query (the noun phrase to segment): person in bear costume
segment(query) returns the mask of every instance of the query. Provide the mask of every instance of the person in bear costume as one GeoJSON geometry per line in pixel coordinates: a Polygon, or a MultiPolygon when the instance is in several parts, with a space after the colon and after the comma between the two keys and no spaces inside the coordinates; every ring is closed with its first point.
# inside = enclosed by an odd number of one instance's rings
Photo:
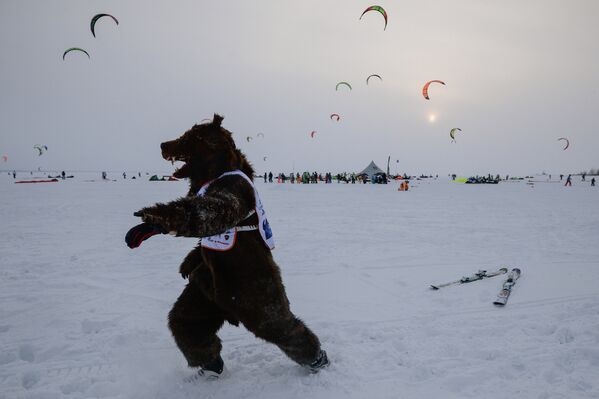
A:
{"type": "Polygon", "coordinates": [[[222,345],[217,333],[226,321],[236,326],[241,323],[256,336],[276,345],[290,358],[312,372],[316,372],[330,363],[315,334],[291,312],[279,268],[271,254],[274,242],[265,212],[253,183],[254,171],[244,155],[236,147],[230,132],[221,127],[222,117],[216,114],[212,122],[194,126],[179,138],[161,144],[163,158],[170,161],[183,161],[184,165],[172,175],[177,178],[189,178],[190,186],[187,196],[168,203],[144,208],[134,213],[144,222],[132,228],[126,235],[127,246],[134,248],[153,235],[168,233],[177,236],[201,238],[200,243],[185,258],[180,267],[181,276],[190,280],[169,313],[168,324],[175,341],[190,367],[198,368],[196,376],[216,378],[222,373],[224,363],[220,355],[222,345]]]}

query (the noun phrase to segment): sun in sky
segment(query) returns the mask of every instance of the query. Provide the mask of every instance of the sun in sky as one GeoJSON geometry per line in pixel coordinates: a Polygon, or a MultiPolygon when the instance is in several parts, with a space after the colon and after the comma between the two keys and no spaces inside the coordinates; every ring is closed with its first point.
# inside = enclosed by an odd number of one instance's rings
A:
{"type": "Polygon", "coordinates": [[[432,113],[428,115],[428,118],[430,123],[434,123],[436,121],[437,117],[437,115],[433,113],[432,113]]]}

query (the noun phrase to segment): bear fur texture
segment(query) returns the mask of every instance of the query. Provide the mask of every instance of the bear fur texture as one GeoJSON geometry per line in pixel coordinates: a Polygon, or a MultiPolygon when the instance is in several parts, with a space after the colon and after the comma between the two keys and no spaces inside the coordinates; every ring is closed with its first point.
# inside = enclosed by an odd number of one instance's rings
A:
{"type": "MultiPolygon", "coordinates": [[[[315,361],[320,353],[320,342],[314,333],[292,313],[278,267],[258,231],[238,231],[236,243],[231,250],[221,252],[198,246],[187,255],[180,267],[181,276],[190,280],[168,315],[168,324],[176,343],[191,367],[204,367],[219,359],[222,345],[217,333],[225,321],[235,325],[241,323],[256,336],[276,345],[290,358],[304,367],[315,361]]],[[[215,114],[212,122],[194,126],[179,138],[161,144],[162,155],[166,160],[183,161],[184,165],[174,173],[175,178],[189,178],[190,186],[187,196],[171,202],[144,208],[136,213],[145,222],[156,225],[177,236],[202,238],[222,233],[231,227],[258,224],[257,215],[247,216],[255,207],[255,198],[252,186],[242,176],[232,175],[216,179],[225,172],[240,170],[253,181],[254,171],[246,158],[236,147],[230,132],[221,127],[222,117],[215,114]],[[200,188],[208,182],[212,182],[202,197],[197,195],[200,188]]]]}

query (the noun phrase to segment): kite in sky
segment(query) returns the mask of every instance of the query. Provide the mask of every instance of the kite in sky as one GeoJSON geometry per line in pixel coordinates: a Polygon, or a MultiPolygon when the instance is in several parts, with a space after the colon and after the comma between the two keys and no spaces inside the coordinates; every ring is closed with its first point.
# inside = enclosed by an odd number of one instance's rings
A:
{"type": "Polygon", "coordinates": [[[455,142],[455,135],[456,131],[463,131],[459,128],[453,128],[452,130],[451,128],[450,135],[451,139],[452,137],[452,142],[455,142]]]}
{"type": "Polygon", "coordinates": [[[359,19],[361,20],[364,15],[368,12],[372,11],[376,11],[380,13],[383,17],[385,22],[384,30],[386,30],[387,23],[388,21],[388,17],[386,12],[382,7],[377,5],[373,5],[373,6],[368,7],[361,15],[359,19]]]}
{"type": "Polygon", "coordinates": [[[352,90],[352,86],[348,83],[344,81],[337,83],[335,90],[338,91],[339,87],[343,85],[347,86],[350,90],[352,90]]]}
{"type": "Polygon", "coordinates": [[[102,13],[94,16],[91,21],[90,26],[91,31],[94,37],[96,37],[95,32],[95,27],[96,23],[100,18],[105,17],[109,17],[113,19],[117,26],[119,24],[118,20],[113,16],[109,14],[102,13]]]}
{"type": "Polygon", "coordinates": [[[63,53],[63,60],[65,60],[66,55],[71,52],[76,51],[81,52],[87,55],[90,60],[91,58],[88,52],[85,50],[81,48],[75,47],[73,47],[68,49],[63,53]]]}
{"type": "Polygon", "coordinates": [[[568,149],[570,144],[569,140],[566,138],[562,137],[557,139],[558,141],[563,140],[567,143],[566,144],[564,148],[562,149],[564,150],[568,149]]]}
{"type": "Polygon", "coordinates": [[[366,80],[367,86],[369,82],[369,81],[372,77],[376,77],[382,81],[382,77],[380,75],[376,74],[371,74],[373,75],[369,75],[366,80]]]}
{"type": "Polygon", "coordinates": [[[48,147],[45,145],[44,145],[37,144],[32,147],[35,149],[39,152],[38,156],[41,156],[44,152],[48,150],[48,147]]]}
{"type": "Polygon", "coordinates": [[[445,83],[443,81],[439,80],[431,80],[426,83],[423,88],[422,93],[425,99],[430,100],[429,96],[428,95],[428,89],[430,84],[433,83],[439,83],[443,85],[445,85],[445,83]]]}

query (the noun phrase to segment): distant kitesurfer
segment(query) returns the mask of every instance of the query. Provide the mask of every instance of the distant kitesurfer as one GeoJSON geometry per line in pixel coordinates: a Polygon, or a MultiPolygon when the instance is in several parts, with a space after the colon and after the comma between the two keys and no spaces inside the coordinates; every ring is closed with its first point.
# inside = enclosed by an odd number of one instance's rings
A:
{"type": "Polygon", "coordinates": [[[572,186],[571,177],[571,175],[568,175],[565,185],[566,186],[572,186]]]}

